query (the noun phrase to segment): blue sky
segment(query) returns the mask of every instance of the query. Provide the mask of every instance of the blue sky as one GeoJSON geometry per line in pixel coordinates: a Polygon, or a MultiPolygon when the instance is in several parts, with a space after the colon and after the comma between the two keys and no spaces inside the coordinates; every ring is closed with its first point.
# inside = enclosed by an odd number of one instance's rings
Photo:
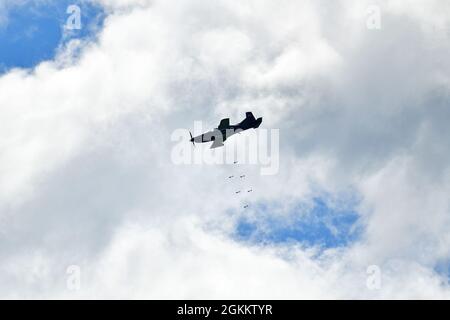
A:
{"type": "Polygon", "coordinates": [[[79,2],[71,0],[62,0],[62,1],[28,2],[22,5],[12,5],[8,7],[7,18],[5,23],[0,26],[0,42],[1,46],[0,55],[0,74],[14,67],[25,68],[31,68],[36,65],[45,60],[52,59],[58,46],[71,39],[76,38],[82,39],[95,35],[97,28],[103,21],[105,15],[101,8],[86,2],[79,2]],[[82,28],[79,30],[73,30],[64,38],[64,26],[69,16],[67,12],[68,5],[78,5],[81,10],[81,18],[82,28]]]}
{"type": "Polygon", "coordinates": [[[255,214],[255,218],[243,217],[238,220],[235,237],[240,241],[250,242],[262,244],[267,244],[274,243],[278,244],[289,243],[297,243],[308,247],[315,246],[325,249],[346,246],[357,240],[362,231],[362,226],[359,220],[359,216],[355,209],[356,205],[353,201],[349,201],[345,206],[336,207],[329,204],[329,200],[325,197],[317,197],[313,199],[312,204],[299,203],[290,211],[288,216],[271,214],[277,205],[268,205],[260,203],[254,206],[255,214]]]}
{"type": "Polygon", "coordinates": [[[435,273],[436,272],[444,278],[446,279],[446,280],[445,284],[448,285],[450,284],[450,261],[446,260],[438,262],[435,266],[434,269],[435,273]]]}

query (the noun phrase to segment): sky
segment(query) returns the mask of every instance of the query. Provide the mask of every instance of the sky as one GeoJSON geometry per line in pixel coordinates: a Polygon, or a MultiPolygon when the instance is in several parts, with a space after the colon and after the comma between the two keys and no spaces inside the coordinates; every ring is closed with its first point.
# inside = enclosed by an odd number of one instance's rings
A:
{"type": "Polygon", "coordinates": [[[33,299],[130,298],[167,299],[450,299],[450,131],[447,121],[450,116],[450,3],[444,0],[249,1],[244,2],[187,0],[0,1],[0,297],[33,299]],[[248,110],[264,120],[259,129],[229,138],[223,150],[228,153],[235,147],[252,155],[264,148],[265,135],[259,136],[257,152],[244,140],[259,131],[271,138],[269,154],[280,161],[275,170],[264,175],[264,163],[178,163],[174,157],[180,149],[205,156],[213,154],[208,144],[191,145],[188,139],[199,120],[207,131],[228,116],[232,124],[240,121],[248,110]],[[80,9],[80,28],[68,28],[74,21],[73,5],[80,9]]]}
{"type": "Polygon", "coordinates": [[[59,50],[72,39],[82,40],[96,35],[97,28],[101,27],[104,14],[101,6],[92,2],[80,2],[76,5],[81,9],[82,16],[81,21],[87,22],[85,26],[81,25],[79,29],[68,30],[67,23],[70,16],[67,11],[74,2],[69,0],[61,1],[12,1],[4,0],[0,6],[1,11],[0,18],[0,40],[2,44],[2,50],[0,54],[1,67],[0,71],[4,73],[13,68],[31,68],[46,60],[51,60],[59,50]]]}

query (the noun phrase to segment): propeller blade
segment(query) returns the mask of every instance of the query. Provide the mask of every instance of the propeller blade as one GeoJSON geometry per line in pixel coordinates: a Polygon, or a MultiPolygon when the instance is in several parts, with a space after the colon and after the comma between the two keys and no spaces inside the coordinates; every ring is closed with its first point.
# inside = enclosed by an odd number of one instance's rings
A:
{"type": "Polygon", "coordinates": [[[195,147],[195,144],[193,136],[191,132],[189,131],[191,139],[190,141],[191,141],[194,147],[195,147]]]}

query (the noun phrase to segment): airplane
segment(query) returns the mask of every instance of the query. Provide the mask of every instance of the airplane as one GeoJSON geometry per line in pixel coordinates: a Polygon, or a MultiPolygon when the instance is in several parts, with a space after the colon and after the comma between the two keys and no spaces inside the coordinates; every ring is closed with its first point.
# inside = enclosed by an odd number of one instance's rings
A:
{"type": "Polygon", "coordinates": [[[194,138],[190,132],[191,139],[189,140],[195,145],[196,141],[198,143],[212,142],[211,149],[223,146],[226,139],[235,134],[245,130],[258,128],[262,122],[262,117],[256,119],[252,112],[246,112],[246,118],[239,123],[235,125],[230,125],[230,121],[229,118],[222,119],[218,127],[210,131],[195,137],[194,138]]]}

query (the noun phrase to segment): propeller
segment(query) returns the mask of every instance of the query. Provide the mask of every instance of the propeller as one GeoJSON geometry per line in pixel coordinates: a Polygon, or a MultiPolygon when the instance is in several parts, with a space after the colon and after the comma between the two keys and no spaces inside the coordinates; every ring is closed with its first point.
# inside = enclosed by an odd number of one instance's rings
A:
{"type": "Polygon", "coordinates": [[[191,132],[189,131],[191,139],[190,141],[191,141],[195,148],[195,144],[193,136],[191,132]]]}

